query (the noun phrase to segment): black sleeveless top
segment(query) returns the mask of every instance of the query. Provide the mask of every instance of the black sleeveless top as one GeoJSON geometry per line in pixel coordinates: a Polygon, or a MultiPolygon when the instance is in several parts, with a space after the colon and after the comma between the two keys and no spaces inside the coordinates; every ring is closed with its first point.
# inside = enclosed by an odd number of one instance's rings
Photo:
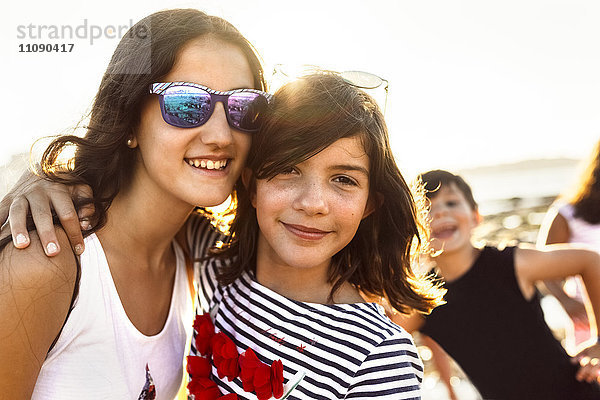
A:
{"type": "Polygon", "coordinates": [[[445,283],[447,304],[438,307],[427,317],[421,331],[435,340],[456,360],[485,399],[532,399],[559,400],[600,399],[600,391],[597,384],[580,383],[574,378],[578,367],[572,364],[568,355],[545,322],[538,291],[529,302],[523,296],[516,279],[514,264],[514,246],[501,250],[491,247],[484,247],[470,270],[453,282],[445,283]]]}

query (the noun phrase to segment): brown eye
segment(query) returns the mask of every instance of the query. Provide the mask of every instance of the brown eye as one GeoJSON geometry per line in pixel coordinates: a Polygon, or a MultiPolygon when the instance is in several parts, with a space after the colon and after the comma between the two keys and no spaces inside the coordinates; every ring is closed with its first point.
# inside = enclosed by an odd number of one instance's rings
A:
{"type": "Polygon", "coordinates": [[[284,168],[277,174],[286,175],[293,174],[297,172],[296,168],[292,166],[284,168]]]}
{"type": "Polygon", "coordinates": [[[356,181],[349,177],[345,176],[338,176],[334,178],[334,180],[335,182],[340,183],[344,185],[356,186],[358,185],[356,182],[356,181]]]}

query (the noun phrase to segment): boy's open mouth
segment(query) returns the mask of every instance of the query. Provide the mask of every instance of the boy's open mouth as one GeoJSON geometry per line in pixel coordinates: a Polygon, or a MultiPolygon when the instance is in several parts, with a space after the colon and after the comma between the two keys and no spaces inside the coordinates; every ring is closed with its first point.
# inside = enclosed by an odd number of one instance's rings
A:
{"type": "Polygon", "coordinates": [[[447,224],[433,229],[431,234],[432,238],[440,239],[444,240],[449,238],[458,230],[457,226],[447,224]]]}

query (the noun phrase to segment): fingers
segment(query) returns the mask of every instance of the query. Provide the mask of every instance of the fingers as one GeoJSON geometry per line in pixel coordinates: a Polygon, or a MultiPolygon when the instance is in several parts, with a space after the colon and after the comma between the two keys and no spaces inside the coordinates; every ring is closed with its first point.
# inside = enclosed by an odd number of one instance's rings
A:
{"type": "MultiPolygon", "coordinates": [[[[80,221],[80,225],[82,230],[88,230],[92,228],[91,221],[95,213],[95,208],[93,203],[88,203],[79,206],[78,212],[78,216],[80,221]]],[[[87,185],[77,185],[70,188],[71,194],[71,198],[86,199],[93,199],[93,193],[91,187],[87,185]]]]}
{"type": "MultiPolygon", "coordinates": [[[[52,194],[51,199],[52,205],[67,236],[73,250],[76,255],[82,254],[84,250],[84,243],[79,218],[72,201],[69,193],[67,191],[63,192],[57,192],[52,194]]],[[[41,234],[39,238],[43,240],[41,234]]]]}
{"type": "Polygon", "coordinates": [[[60,251],[52,218],[52,214],[50,206],[50,201],[45,194],[41,195],[34,193],[29,198],[30,211],[40,240],[47,256],[52,256],[57,255],[60,251]]]}
{"type": "Polygon", "coordinates": [[[14,246],[18,248],[24,248],[29,245],[30,241],[26,225],[26,221],[29,204],[25,198],[19,197],[13,201],[9,208],[9,218],[10,228],[13,239],[14,246]]]}
{"type": "Polygon", "coordinates": [[[93,204],[83,205],[77,213],[72,199],[91,199],[93,195],[91,188],[86,185],[78,185],[70,187],[57,183],[40,180],[34,181],[32,186],[17,196],[7,196],[0,204],[0,218],[2,218],[2,207],[12,200],[8,213],[14,243],[17,248],[23,248],[28,246],[30,241],[27,229],[27,215],[30,211],[41,242],[47,256],[54,256],[60,252],[60,247],[57,240],[52,213],[53,208],[68,237],[75,254],[80,255],[84,250],[84,243],[81,231],[91,229],[91,223],[95,210],[93,204]]]}
{"type": "Polygon", "coordinates": [[[600,375],[600,359],[596,358],[591,358],[587,356],[583,356],[579,361],[580,367],[576,375],[576,379],[579,381],[585,381],[589,383],[596,381],[600,375]]]}

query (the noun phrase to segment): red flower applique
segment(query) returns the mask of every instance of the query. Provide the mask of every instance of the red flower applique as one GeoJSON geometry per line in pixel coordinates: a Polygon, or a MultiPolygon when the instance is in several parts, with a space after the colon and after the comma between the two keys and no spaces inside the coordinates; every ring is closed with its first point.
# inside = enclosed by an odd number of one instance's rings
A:
{"type": "Polygon", "coordinates": [[[280,398],[283,394],[283,366],[280,360],[274,361],[271,367],[261,362],[251,348],[240,355],[240,366],[241,370],[240,377],[245,391],[255,391],[259,400],[266,400],[272,397],[280,398]]]}
{"type": "MultiPolygon", "coordinates": [[[[209,357],[212,353],[212,360],[220,379],[226,377],[230,382],[239,376],[242,381],[243,389],[248,392],[255,392],[259,400],[268,400],[273,396],[280,399],[283,395],[283,365],[281,360],[274,361],[270,366],[260,361],[252,349],[248,349],[239,356],[235,343],[223,332],[215,334],[214,327],[209,314],[197,315],[194,324],[194,328],[197,332],[196,339],[196,347],[199,353],[209,357]]],[[[222,396],[215,382],[209,379],[212,368],[208,357],[188,356],[187,371],[191,378],[188,387],[189,392],[194,395],[196,400],[238,400],[238,395],[233,393],[222,396]]]]}
{"type": "Polygon", "coordinates": [[[211,340],[215,333],[215,329],[209,314],[205,312],[204,314],[196,316],[193,326],[197,333],[195,341],[196,348],[201,355],[206,356],[210,354],[211,348],[211,340]]]}
{"type": "Polygon", "coordinates": [[[213,362],[217,370],[219,378],[227,377],[230,382],[239,375],[238,352],[235,343],[226,335],[222,331],[212,337],[211,341],[213,358],[213,362]]]}
{"type": "Polygon", "coordinates": [[[187,356],[187,365],[186,369],[190,377],[196,377],[209,378],[212,368],[210,362],[207,358],[196,356],[187,356]]]}
{"type": "Polygon", "coordinates": [[[277,360],[272,363],[271,368],[271,382],[273,395],[276,399],[282,397],[283,393],[283,365],[281,360],[277,360]]]}
{"type": "Polygon", "coordinates": [[[215,400],[222,396],[221,394],[215,382],[214,382],[208,378],[200,377],[191,379],[187,386],[190,393],[194,395],[196,400],[215,400]]]}

